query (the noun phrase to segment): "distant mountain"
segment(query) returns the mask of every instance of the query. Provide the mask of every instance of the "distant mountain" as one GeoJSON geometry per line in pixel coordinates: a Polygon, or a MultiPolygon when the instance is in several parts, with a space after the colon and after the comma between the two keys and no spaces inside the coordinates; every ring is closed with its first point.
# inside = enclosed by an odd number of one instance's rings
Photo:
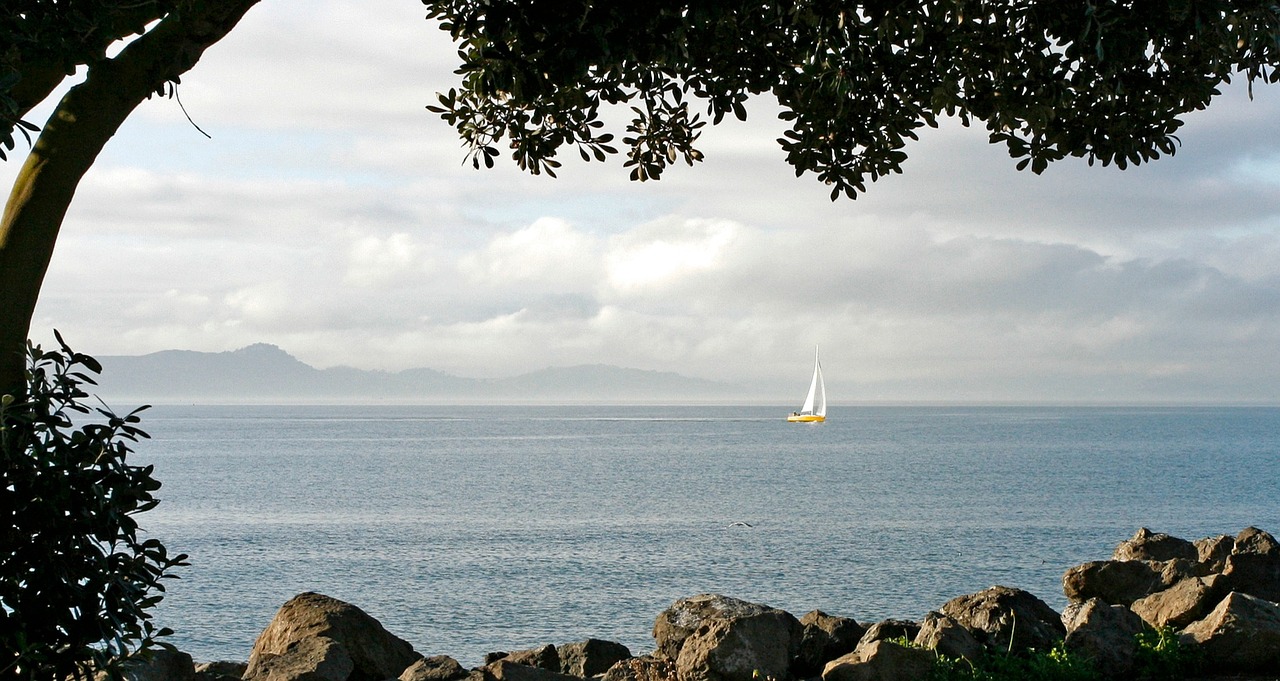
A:
{"type": "Polygon", "coordinates": [[[563,402],[698,401],[736,398],[742,390],[729,384],[687,377],[672,373],[599,365],[550,368],[504,379],[471,379],[424,368],[392,372],[363,370],[347,367],[315,369],[274,345],[256,344],[238,350],[218,353],[170,350],[139,356],[99,356],[104,368],[96,393],[111,403],[126,401],[155,402],[242,402],[261,403],[398,401],[403,402],[563,402]]]}

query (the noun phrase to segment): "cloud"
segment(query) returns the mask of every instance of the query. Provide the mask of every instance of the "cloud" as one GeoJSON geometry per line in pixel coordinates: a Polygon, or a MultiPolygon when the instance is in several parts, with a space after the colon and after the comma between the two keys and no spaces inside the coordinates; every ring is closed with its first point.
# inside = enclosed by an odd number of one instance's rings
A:
{"type": "Polygon", "coordinates": [[[619,159],[603,164],[566,160],[558,180],[528,176],[506,162],[492,170],[472,171],[452,130],[425,110],[435,92],[454,84],[452,47],[412,3],[380,0],[368,3],[263,3],[182,81],[183,105],[213,141],[195,132],[173,100],[153,99],[128,121],[82,184],[61,235],[38,310],[37,335],[55,327],[93,354],[135,354],[170,348],[229,350],[256,342],[273,342],[315,365],[397,369],[426,366],[470,376],[510,375],[546,366],[602,362],[741,383],[749,393],[784,399],[803,389],[814,343],[821,343],[833,399],[1195,399],[1279,401],[1280,277],[1280,88],[1231,86],[1204,112],[1188,115],[1176,156],[1122,172],[1067,159],[1039,176],[1016,172],[1004,149],[988,144],[986,131],[948,121],[909,146],[905,173],[880,180],[859,200],[832,202],[812,174],[797,178],[774,141],[783,127],[767,97],[753,102],[750,118],[705,131],[705,164],[673,168],[660,183],[630,183],[619,159]]]}

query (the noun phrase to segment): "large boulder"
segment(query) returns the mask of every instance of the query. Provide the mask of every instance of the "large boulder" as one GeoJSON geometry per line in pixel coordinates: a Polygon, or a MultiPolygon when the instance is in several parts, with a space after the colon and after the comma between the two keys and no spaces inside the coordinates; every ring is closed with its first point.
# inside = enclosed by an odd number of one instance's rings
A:
{"type": "MultiPolygon", "coordinates": [[[[196,667],[191,656],[181,651],[162,648],[156,648],[129,659],[123,665],[124,677],[130,681],[194,681],[196,673],[196,667]]],[[[106,672],[99,672],[94,675],[95,681],[107,681],[109,677],[106,672]]]]}
{"type": "Polygon", "coordinates": [[[1214,671],[1244,673],[1273,673],[1280,668],[1280,605],[1246,594],[1231,592],[1207,616],[1182,630],[1179,637],[1183,643],[1196,645],[1204,656],[1206,662],[1214,671]]]}
{"type": "Polygon", "coordinates": [[[705,621],[696,631],[686,638],[676,660],[677,674],[680,681],[751,681],[758,676],[782,680],[789,678],[792,663],[798,653],[802,627],[795,618],[781,611],[775,611],[728,619],[713,619],[705,621]]]}
{"type": "Polygon", "coordinates": [[[1199,560],[1199,552],[1195,545],[1189,541],[1161,533],[1153,533],[1145,527],[1138,529],[1134,536],[1120,543],[1113,552],[1113,560],[1122,561],[1153,561],[1162,562],[1180,558],[1194,562],[1199,560]]]}
{"type": "Polygon", "coordinates": [[[1130,606],[1131,611],[1153,627],[1170,626],[1176,628],[1181,628],[1197,620],[1212,609],[1219,599],[1220,591],[1215,587],[1218,577],[1210,576],[1205,578],[1193,577],[1184,578],[1168,588],[1134,601],[1130,606]]]}
{"type": "Polygon", "coordinates": [[[1272,602],[1280,602],[1280,544],[1270,534],[1251,526],[1242,531],[1235,539],[1232,552],[1226,559],[1222,574],[1224,590],[1247,593],[1272,602]]]}
{"type": "Polygon", "coordinates": [[[211,681],[238,680],[242,678],[247,669],[247,664],[243,662],[231,661],[214,661],[196,664],[194,668],[196,681],[211,681]]]}
{"type": "Polygon", "coordinates": [[[487,653],[484,659],[486,666],[501,659],[509,662],[557,672],[561,672],[561,660],[558,649],[553,645],[549,644],[538,648],[507,652],[493,652],[487,653]]]}
{"type": "Polygon", "coordinates": [[[1200,539],[1193,542],[1198,552],[1198,561],[1202,566],[1202,574],[1220,573],[1225,567],[1226,559],[1232,552],[1235,542],[1234,538],[1228,535],[1217,535],[1217,536],[1200,539]]]}
{"type": "Polygon", "coordinates": [[[1114,678],[1126,678],[1133,667],[1138,648],[1136,636],[1146,628],[1142,619],[1121,605],[1110,605],[1095,597],[1073,609],[1069,617],[1063,616],[1068,630],[1064,643],[1066,650],[1093,662],[1097,669],[1104,670],[1114,678]]]}
{"type": "Polygon", "coordinates": [[[502,659],[485,666],[481,671],[487,672],[485,676],[486,681],[494,680],[499,681],[581,681],[575,677],[566,675],[556,671],[512,661],[508,659],[502,659]]]}
{"type": "Polygon", "coordinates": [[[757,604],[718,594],[703,594],[680,599],[658,615],[654,623],[653,634],[657,647],[655,654],[673,660],[677,659],[685,640],[708,621],[745,619],[754,617],[783,618],[795,623],[797,646],[801,628],[793,616],[781,610],[765,605],[757,604]]]}
{"type": "Polygon", "coordinates": [[[617,662],[601,677],[601,681],[677,681],[676,667],[674,662],[666,658],[649,655],[631,658],[617,662]]]}
{"type": "Polygon", "coordinates": [[[814,610],[801,617],[799,621],[803,628],[799,651],[792,672],[798,677],[805,678],[819,674],[828,662],[853,651],[865,632],[865,628],[854,619],[829,615],[819,610],[814,610]]]}
{"type": "Polygon", "coordinates": [[[280,652],[256,652],[251,658],[244,677],[247,681],[349,681],[355,668],[351,655],[343,644],[327,636],[309,636],[291,642],[280,652]]]}
{"type": "Polygon", "coordinates": [[[584,641],[561,645],[558,649],[560,664],[560,671],[565,674],[584,678],[603,674],[618,662],[632,657],[631,651],[623,644],[597,639],[588,639],[584,641]]]}
{"type": "Polygon", "coordinates": [[[411,665],[398,677],[399,681],[456,681],[466,677],[469,673],[454,658],[444,655],[421,658],[411,665]]]}
{"type": "Polygon", "coordinates": [[[934,669],[935,657],[933,651],[902,646],[887,640],[877,640],[827,664],[822,673],[822,681],[918,681],[929,678],[934,669]]]}
{"type": "Polygon", "coordinates": [[[1163,564],[1144,561],[1092,561],[1068,569],[1063,577],[1063,591],[1068,599],[1075,602],[1083,602],[1093,598],[1099,598],[1109,604],[1128,605],[1138,599],[1167,587],[1162,578],[1163,564]]]}
{"type": "Polygon", "coordinates": [[[1059,614],[1033,594],[1019,589],[1000,586],[994,586],[978,593],[954,598],[943,605],[941,612],[969,630],[979,642],[991,650],[1012,650],[1016,652],[1032,649],[1047,651],[1063,639],[1066,633],[1059,614]]]}
{"type": "Polygon", "coordinates": [[[919,631],[921,626],[916,622],[903,619],[886,619],[869,626],[858,642],[857,647],[866,646],[873,642],[881,640],[900,639],[913,640],[919,631]]]}
{"type": "Polygon", "coordinates": [[[350,658],[350,674],[332,681],[382,681],[399,677],[401,673],[420,658],[410,644],[386,631],[378,621],[355,606],[321,594],[307,592],[299,595],[286,602],[254,643],[245,677],[246,681],[283,681],[284,668],[296,670],[309,659],[323,666],[325,680],[335,676],[344,665],[341,660],[344,655],[350,658]],[[323,641],[304,643],[310,639],[326,639],[337,644],[342,650],[334,649],[323,641]],[[269,657],[289,656],[289,660],[268,662],[269,657]]]}
{"type": "Polygon", "coordinates": [[[932,650],[938,655],[954,659],[963,658],[973,661],[985,654],[985,647],[968,630],[953,619],[939,612],[929,612],[921,622],[913,643],[917,646],[932,650]]]}

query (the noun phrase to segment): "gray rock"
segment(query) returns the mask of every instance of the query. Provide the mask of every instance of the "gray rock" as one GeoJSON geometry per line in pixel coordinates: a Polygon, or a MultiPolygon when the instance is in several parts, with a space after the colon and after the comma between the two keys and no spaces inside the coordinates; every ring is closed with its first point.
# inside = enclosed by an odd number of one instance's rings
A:
{"type": "MultiPolygon", "coordinates": [[[[288,650],[309,638],[327,638],[339,643],[350,658],[353,667],[350,673],[350,681],[383,681],[397,677],[421,657],[410,644],[387,632],[377,620],[353,605],[317,593],[303,593],[286,602],[254,643],[245,677],[246,681],[258,681],[255,670],[261,669],[263,656],[287,654],[288,650]]],[[[313,646],[306,649],[315,652],[324,648],[313,646]]]]}
{"type": "Polygon", "coordinates": [[[1153,627],[1171,626],[1177,628],[1183,627],[1198,619],[1213,608],[1219,599],[1220,591],[1214,588],[1217,577],[1210,576],[1205,578],[1187,577],[1168,588],[1135,601],[1130,606],[1131,611],[1153,627]]]}
{"type": "MultiPolygon", "coordinates": [[[[196,673],[192,657],[184,652],[162,648],[155,648],[125,661],[123,667],[124,677],[130,681],[193,681],[196,673]]],[[[94,675],[95,681],[106,681],[108,675],[104,672],[99,672],[94,675]]]]}
{"type": "Polygon", "coordinates": [[[918,646],[932,650],[938,655],[954,659],[964,658],[972,661],[978,659],[986,652],[984,646],[965,628],[953,619],[939,612],[929,612],[921,622],[913,643],[918,646]]]}
{"type": "Polygon", "coordinates": [[[619,643],[597,639],[589,639],[585,641],[561,645],[558,649],[560,664],[560,669],[562,673],[584,678],[604,674],[618,662],[632,657],[630,650],[625,646],[619,643]]]}
{"type": "Polygon", "coordinates": [[[1162,533],[1153,533],[1146,528],[1139,528],[1133,537],[1120,543],[1114,551],[1112,558],[1118,561],[1167,561],[1180,558],[1195,562],[1199,561],[1199,552],[1192,542],[1162,533]]]}
{"type": "Polygon", "coordinates": [[[469,672],[450,656],[440,655],[420,659],[411,665],[398,677],[400,681],[454,681],[466,678],[469,672]]]}
{"type": "Polygon", "coordinates": [[[928,678],[933,671],[935,656],[931,651],[901,646],[886,640],[876,640],[865,646],[861,646],[854,652],[830,662],[823,670],[822,681],[918,681],[928,678]]]}
{"type": "Polygon", "coordinates": [[[1248,527],[1240,532],[1235,538],[1232,553],[1237,554],[1250,554],[1280,556],[1280,543],[1270,534],[1256,527],[1248,527]]]}
{"type": "Polygon", "coordinates": [[[1216,672],[1253,673],[1273,673],[1280,668],[1280,605],[1246,594],[1232,592],[1225,597],[1210,614],[1182,630],[1179,637],[1183,643],[1197,646],[1204,656],[1206,663],[1216,672]]]}
{"type": "Polygon", "coordinates": [[[348,681],[352,676],[355,666],[349,652],[343,644],[331,638],[323,636],[308,636],[291,642],[280,652],[258,651],[252,656],[244,677],[248,681],[348,681]]]}
{"type": "Polygon", "coordinates": [[[194,668],[197,681],[218,681],[224,678],[241,679],[248,668],[245,662],[231,661],[214,661],[197,664],[194,668]]]}
{"type": "Polygon", "coordinates": [[[1020,652],[1029,649],[1047,651],[1063,639],[1066,633],[1059,614],[1033,594],[1020,589],[996,586],[978,593],[954,598],[943,605],[941,612],[969,630],[971,634],[989,650],[1020,652]]]}
{"type": "Polygon", "coordinates": [[[1198,560],[1202,566],[1202,572],[1201,576],[1214,573],[1220,573],[1225,567],[1226,558],[1230,555],[1234,547],[1235,542],[1234,538],[1228,535],[1220,535],[1201,539],[1194,542],[1198,552],[1198,560]]]}
{"type": "Polygon", "coordinates": [[[1126,678],[1133,667],[1138,647],[1136,637],[1145,627],[1142,619],[1121,605],[1109,605],[1100,599],[1094,598],[1084,603],[1073,613],[1064,645],[1067,650],[1093,662],[1096,668],[1104,671],[1115,678],[1126,678]]]}
{"type": "Polygon", "coordinates": [[[702,594],[676,601],[656,617],[653,633],[657,646],[655,654],[673,660],[677,659],[685,639],[706,622],[712,620],[748,618],[768,613],[782,613],[794,620],[792,616],[777,609],[718,594],[702,594]]]}
{"type": "Polygon", "coordinates": [[[758,676],[782,680],[789,678],[791,665],[798,652],[802,628],[794,617],[780,610],[770,609],[757,614],[707,620],[684,641],[676,661],[677,674],[680,681],[751,681],[758,676]]]}
{"type": "Polygon", "coordinates": [[[484,659],[486,666],[501,660],[556,672],[561,672],[561,660],[557,648],[553,645],[548,644],[539,648],[507,652],[493,652],[487,653],[484,659]]]}
{"type": "Polygon", "coordinates": [[[909,641],[915,638],[920,629],[920,625],[915,621],[900,619],[887,619],[876,623],[867,628],[865,632],[858,642],[857,647],[866,646],[876,641],[894,639],[905,639],[909,641]]]}
{"type": "Polygon", "coordinates": [[[853,619],[829,615],[819,610],[814,610],[801,617],[799,621],[803,628],[799,651],[792,671],[795,676],[805,678],[819,674],[828,662],[853,651],[865,632],[865,628],[853,619]]]}
{"type": "Polygon", "coordinates": [[[1273,602],[1280,602],[1280,554],[1255,552],[1238,552],[1228,556],[1222,575],[1222,587],[1224,591],[1234,591],[1248,594],[1273,602]]]}
{"type": "Polygon", "coordinates": [[[1141,561],[1092,561],[1068,569],[1063,577],[1063,590],[1069,601],[1082,602],[1097,597],[1109,604],[1128,605],[1138,599],[1167,587],[1162,580],[1163,564],[1141,561]]]}
{"type": "Polygon", "coordinates": [[[645,655],[624,660],[617,663],[613,666],[601,677],[601,681],[677,681],[677,676],[675,663],[669,659],[645,655]]]}
{"type": "Polygon", "coordinates": [[[577,678],[554,671],[512,661],[508,659],[502,659],[483,667],[487,674],[497,681],[581,681],[577,678]]]}

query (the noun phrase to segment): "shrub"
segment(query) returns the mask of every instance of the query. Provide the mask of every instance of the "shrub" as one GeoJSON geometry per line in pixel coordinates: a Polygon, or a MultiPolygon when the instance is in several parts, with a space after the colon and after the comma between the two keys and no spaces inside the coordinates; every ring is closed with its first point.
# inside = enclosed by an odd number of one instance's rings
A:
{"type": "Polygon", "coordinates": [[[1181,645],[1175,629],[1167,626],[1144,630],[1137,635],[1138,647],[1135,662],[1136,678],[1146,681],[1178,681],[1200,670],[1201,660],[1196,648],[1181,645]]]}
{"type": "Polygon", "coordinates": [[[160,601],[172,568],[185,565],[186,555],[170,556],[159,540],[142,537],[134,516],[157,506],[153,493],[161,486],[152,476],[153,466],[131,466],[126,460],[131,444],[148,435],[138,428],[140,407],[124,416],[83,404],[88,395],[81,386],[96,384],[86,372],[100,374],[102,366],[90,356],[72,352],[57,333],[58,349],[47,352],[29,343],[27,395],[0,395],[0,681],[60,681],[105,671],[118,679],[123,660],[161,644],[157,639],[171,632],[154,627],[149,610],[160,601]]]}

